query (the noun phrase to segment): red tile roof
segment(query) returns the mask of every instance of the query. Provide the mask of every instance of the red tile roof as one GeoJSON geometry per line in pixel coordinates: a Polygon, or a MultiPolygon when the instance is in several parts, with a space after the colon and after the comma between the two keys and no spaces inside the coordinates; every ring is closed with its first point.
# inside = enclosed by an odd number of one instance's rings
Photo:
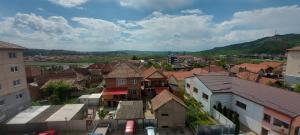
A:
{"type": "Polygon", "coordinates": [[[237,66],[241,68],[246,68],[246,70],[247,70],[254,73],[258,73],[262,70],[264,70],[268,68],[270,66],[265,65],[255,64],[248,63],[244,63],[237,66]]]}
{"type": "Polygon", "coordinates": [[[193,73],[190,71],[167,71],[169,72],[164,72],[164,73],[167,77],[171,77],[172,76],[176,78],[178,80],[183,80],[188,77],[193,76],[193,73]]]}
{"type": "Polygon", "coordinates": [[[143,75],[145,80],[147,78],[156,72],[160,73],[160,74],[166,78],[168,78],[164,75],[166,74],[164,74],[160,71],[155,68],[156,67],[151,66],[151,67],[145,70],[144,69],[143,75]]]}
{"type": "Polygon", "coordinates": [[[265,65],[269,67],[276,68],[283,65],[283,62],[279,62],[265,61],[267,62],[263,62],[258,65],[265,65]]]}

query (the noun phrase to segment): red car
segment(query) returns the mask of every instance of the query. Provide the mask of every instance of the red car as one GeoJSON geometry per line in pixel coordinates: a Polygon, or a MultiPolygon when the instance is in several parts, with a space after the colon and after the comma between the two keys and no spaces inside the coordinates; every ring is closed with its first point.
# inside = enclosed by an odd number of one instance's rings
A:
{"type": "Polygon", "coordinates": [[[124,135],[134,135],[135,129],[135,122],[132,120],[128,120],[126,123],[125,131],[124,135]]]}
{"type": "Polygon", "coordinates": [[[37,134],[38,135],[55,135],[56,133],[56,131],[54,130],[46,130],[48,131],[44,131],[37,134]]]}

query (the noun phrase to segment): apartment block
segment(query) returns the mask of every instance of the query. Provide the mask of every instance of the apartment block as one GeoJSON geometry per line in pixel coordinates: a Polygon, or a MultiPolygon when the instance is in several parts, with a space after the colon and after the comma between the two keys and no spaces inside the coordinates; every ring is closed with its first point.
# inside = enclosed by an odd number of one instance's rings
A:
{"type": "Polygon", "coordinates": [[[287,50],[287,58],[286,69],[285,73],[284,78],[285,81],[292,85],[294,85],[300,82],[300,46],[298,46],[287,50]]]}
{"type": "Polygon", "coordinates": [[[26,77],[23,58],[23,50],[26,49],[22,47],[17,45],[5,42],[0,41],[0,122],[1,122],[5,121],[24,109],[26,109],[31,103],[30,97],[27,86],[26,77]]]}

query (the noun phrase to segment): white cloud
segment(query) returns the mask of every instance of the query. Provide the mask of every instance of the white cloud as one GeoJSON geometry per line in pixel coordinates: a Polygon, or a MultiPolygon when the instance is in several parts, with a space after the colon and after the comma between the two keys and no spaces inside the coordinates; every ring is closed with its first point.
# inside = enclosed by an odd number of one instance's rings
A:
{"type": "Polygon", "coordinates": [[[83,4],[87,2],[89,0],[48,0],[51,2],[58,5],[69,8],[76,7],[83,4]]]}
{"type": "Polygon", "coordinates": [[[187,10],[182,10],[181,13],[188,14],[202,14],[203,12],[201,10],[197,9],[185,9],[187,10]]]}
{"type": "Polygon", "coordinates": [[[45,11],[44,10],[43,8],[37,8],[37,10],[41,11],[45,11]]]}
{"type": "Polygon", "coordinates": [[[214,21],[212,15],[188,13],[174,15],[166,14],[156,11],[140,20],[125,20],[109,21],[101,19],[81,17],[74,17],[68,21],[64,17],[58,16],[51,16],[47,18],[33,14],[23,14],[19,13],[12,17],[4,18],[0,23],[0,40],[12,41],[28,47],[41,48],[48,48],[96,51],[115,50],[155,50],[159,51],[168,50],[181,50],[194,51],[213,48],[213,47],[220,46],[252,40],[266,36],[273,36],[275,29],[279,34],[296,33],[300,33],[300,6],[283,6],[285,7],[269,8],[238,12],[234,13],[231,19],[218,23],[214,21]],[[76,23],[73,27],[69,21],[76,23]]]}
{"type": "Polygon", "coordinates": [[[141,8],[156,9],[171,8],[173,9],[183,7],[188,5],[192,3],[192,0],[120,0],[120,5],[126,7],[137,8],[137,9],[141,8]]]}

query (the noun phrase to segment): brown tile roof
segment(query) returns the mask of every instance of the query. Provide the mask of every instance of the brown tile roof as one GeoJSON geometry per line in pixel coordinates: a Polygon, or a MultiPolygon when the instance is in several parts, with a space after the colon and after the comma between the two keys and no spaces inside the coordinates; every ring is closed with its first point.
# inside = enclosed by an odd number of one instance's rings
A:
{"type": "Polygon", "coordinates": [[[220,75],[211,76],[205,75],[201,75],[203,76],[197,76],[200,80],[202,82],[210,89],[213,88],[211,92],[219,92],[214,90],[215,89],[224,87],[228,87],[227,92],[231,92],[235,94],[245,98],[263,106],[270,108],[287,115],[293,117],[300,115],[300,94],[282,89],[277,88],[258,83],[253,82],[237,78],[225,76],[221,77],[220,75]],[[219,78],[224,78],[222,79],[219,78]]]}
{"type": "Polygon", "coordinates": [[[253,73],[245,71],[246,72],[239,72],[236,76],[241,79],[252,81],[258,81],[259,75],[260,74],[254,73],[253,73]]]}
{"type": "Polygon", "coordinates": [[[208,71],[201,68],[195,68],[190,71],[194,74],[207,74],[208,72],[208,71]]]}
{"type": "Polygon", "coordinates": [[[143,101],[120,101],[117,108],[115,117],[117,118],[115,119],[126,120],[139,119],[143,119],[144,117],[143,105],[143,101]]]}
{"type": "MultiPolygon", "coordinates": [[[[210,72],[220,72],[225,71],[222,67],[215,65],[210,65],[210,72]]],[[[208,72],[209,72],[209,66],[207,66],[202,69],[205,70],[208,72]]]]}
{"type": "Polygon", "coordinates": [[[164,73],[168,78],[172,76],[174,77],[178,80],[183,80],[188,77],[193,76],[193,73],[190,71],[166,71],[168,72],[164,72],[164,73]]]}
{"type": "Polygon", "coordinates": [[[0,41],[0,49],[13,49],[22,50],[26,49],[26,48],[15,44],[6,42],[0,41]]]}
{"type": "Polygon", "coordinates": [[[262,77],[259,79],[259,83],[263,84],[268,85],[271,83],[275,83],[278,81],[275,79],[270,78],[262,77]]]}
{"type": "Polygon", "coordinates": [[[160,73],[161,75],[166,77],[167,78],[164,74],[155,68],[156,67],[151,66],[151,67],[145,70],[144,69],[143,75],[145,80],[147,78],[156,72],[160,73]]]}
{"type": "Polygon", "coordinates": [[[186,107],[185,103],[180,99],[167,90],[164,90],[161,92],[156,96],[152,99],[151,100],[152,110],[154,111],[156,110],[170,101],[173,100],[177,102],[185,107],[186,107]]]}
{"type": "Polygon", "coordinates": [[[276,68],[283,65],[283,62],[279,62],[269,61],[265,61],[267,62],[263,62],[258,65],[265,65],[269,67],[276,68]]]}
{"type": "Polygon", "coordinates": [[[139,67],[134,67],[136,66],[132,65],[129,63],[123,62],[125,63],[121,63],[115,66],[113,70],[104,77],[107,78],[130,78],[134,77],[138,78],[142,78],[143,76],[142,72],[137,68],[139,67]]]}
{"type": "Polygon", "coordinates": [[[241,68],[246,68],[246,70],[247,70],[254,73],[258,73],[259,71],[267,69],[269,66],[265,65],[255,64],[248,63],[244,63],[237,66],[241,68]]]}

